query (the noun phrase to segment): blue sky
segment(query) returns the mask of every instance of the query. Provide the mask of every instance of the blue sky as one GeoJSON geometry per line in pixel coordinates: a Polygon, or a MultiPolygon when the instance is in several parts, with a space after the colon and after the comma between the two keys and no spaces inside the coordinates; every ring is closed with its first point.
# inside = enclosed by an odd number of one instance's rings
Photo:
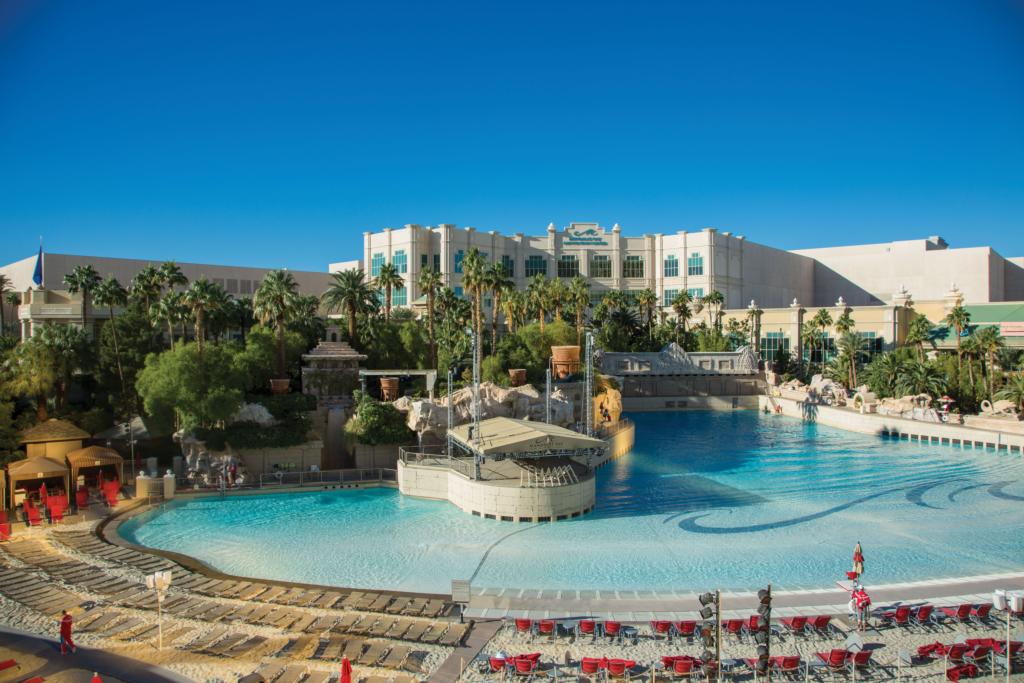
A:
{"type": "Polygon", "coordinates": [[[954,246],[990,244],[1007,256],[1024,255],[1024,2],[1020,0],[929,0],[925,2],[515,2],[186,2],[3,0],[0,14],[0,264],[31,254],[41,233],[51,251],[323,270],[328,262],[358,256],[362,231],[413,222],[532,232],[575,220],[620,223],[627,234],[716,226],[780,248],[793,248],[942,235],[954,246]]]}

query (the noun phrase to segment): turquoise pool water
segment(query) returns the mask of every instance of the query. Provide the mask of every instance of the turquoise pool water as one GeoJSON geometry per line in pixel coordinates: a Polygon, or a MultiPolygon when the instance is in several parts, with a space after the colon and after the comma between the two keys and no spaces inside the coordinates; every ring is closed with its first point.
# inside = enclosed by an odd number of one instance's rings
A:
{"type": "Polygon", "coordinates": [[[521,524],[485,520],[465,514],[447,503],[406,498],[391,488],[198,499],[174,504],[121,525],[121,533],[136,543],[191,555],[222,571],[240,575],[344,586],[447,592],[452,578],[470,578],[479,586],[659,590],[748,589],[771,581],[780,590],[829,586],[849,568],[853,544],[861,540],[867,557],[865,580],[875,583],[1024,570],[1024,460],[1018,455],[894,441],[744,411],[727,413],[695,412],[636,414],[637,442],[634,451],[598,471],[598,509],[583,518],[549,524],[521,524]]]}

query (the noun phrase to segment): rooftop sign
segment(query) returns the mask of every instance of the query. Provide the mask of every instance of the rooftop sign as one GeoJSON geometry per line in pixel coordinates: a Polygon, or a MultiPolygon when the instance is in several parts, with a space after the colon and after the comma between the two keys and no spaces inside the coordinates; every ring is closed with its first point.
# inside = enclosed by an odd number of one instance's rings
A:
{"type": "Polygon", "coordinates": [[[596,223],[572,223],[565,229],[565,243],[569,245],[588,245],[607,246],[608,244],[605,234],[605,230],[596,223]]]}

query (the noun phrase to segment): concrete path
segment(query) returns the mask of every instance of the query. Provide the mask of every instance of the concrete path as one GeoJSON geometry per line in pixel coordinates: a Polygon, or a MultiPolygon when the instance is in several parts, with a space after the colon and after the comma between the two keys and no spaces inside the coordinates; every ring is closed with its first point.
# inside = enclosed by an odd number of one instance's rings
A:
{"type": "Polygon", "coordinates": [[[484,621],[476,621],[464,645],[456,649],[441,665],[428,681],[430,683],[452,683],[460,678],[462,673],[503,625],[500,619],[484,621]]]}
{"type": "Polygon", "coordinates": [[[34,670],[19,672],[17,680],[23,680],[36,676],[49,677],[68,669],[81,669],[130,683],[193,683],[189,679],[167,670],[133,659],[94,649],[79,646],[75,654],[61,655],[58,640],[39,636],[23,631],[0,626],[0,642],[7,648],[46,660],[42,666],[34,670]]]}

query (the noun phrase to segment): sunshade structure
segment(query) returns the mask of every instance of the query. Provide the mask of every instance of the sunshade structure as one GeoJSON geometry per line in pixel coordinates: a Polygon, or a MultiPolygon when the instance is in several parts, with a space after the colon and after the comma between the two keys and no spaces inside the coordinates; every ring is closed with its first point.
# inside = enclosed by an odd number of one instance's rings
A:
{"type": "Polygon", "coordinates": [[[449,433],[454,442],[463,450],[478,456],[499,460],[506,458],[538,458],[556,455],[589,455],[605,447],[604,441],[561,427],[545,423],[501,417],[495,417],[480,422],[480,434],[470,438],[471,423],[452,428],[449,433]]]}
{"type": "Polygon", "coordinates": [[[20,482],[38,481],[42,484],[44,480],[60,478],[63,482],[65,492],[71,491],[69,482],[70,470],[65,464],[44,456],[37,456],[14,462],[7,465],[7,476],[10,493],[10,506],[14,507],[14,493],[20,482]]]}
{"type": "Polygon", "coordinates": [[[67,453],[67,461],[70,466],[71,481],[76,481],[81,470],[96,467],[113,466],[117,468],[118,480],[123,482],[123,458],[114,449],[98,446],[90,446],[67,453]]]}
{"type": "Polygon", "coordinates": [[[34,426],[22,432],[19,443],[25,445],[28,457],[32,458],[38,456],[48,457],[56,461],[62,461],[67,452],[82,448],[84,440],[90,438],[90,434],[68,421],[56,419],[49,419],[34,426]]]}
{"type": "MultiPolygon", "coordinates": [[[[965,337],[983,327],[994,327],[1003,339],[1005,345],[1010,348],[1024,348],[1024,304],[1016,303],[991,303],[987,304],[965,305],[964,307],[970,316],[970,323],[963,333],[965,337]]],[[[932,331],[930,340],[940,349],[948,350],[956,348],[956,335],[954,330],[940,321],[932,331]]]]}

